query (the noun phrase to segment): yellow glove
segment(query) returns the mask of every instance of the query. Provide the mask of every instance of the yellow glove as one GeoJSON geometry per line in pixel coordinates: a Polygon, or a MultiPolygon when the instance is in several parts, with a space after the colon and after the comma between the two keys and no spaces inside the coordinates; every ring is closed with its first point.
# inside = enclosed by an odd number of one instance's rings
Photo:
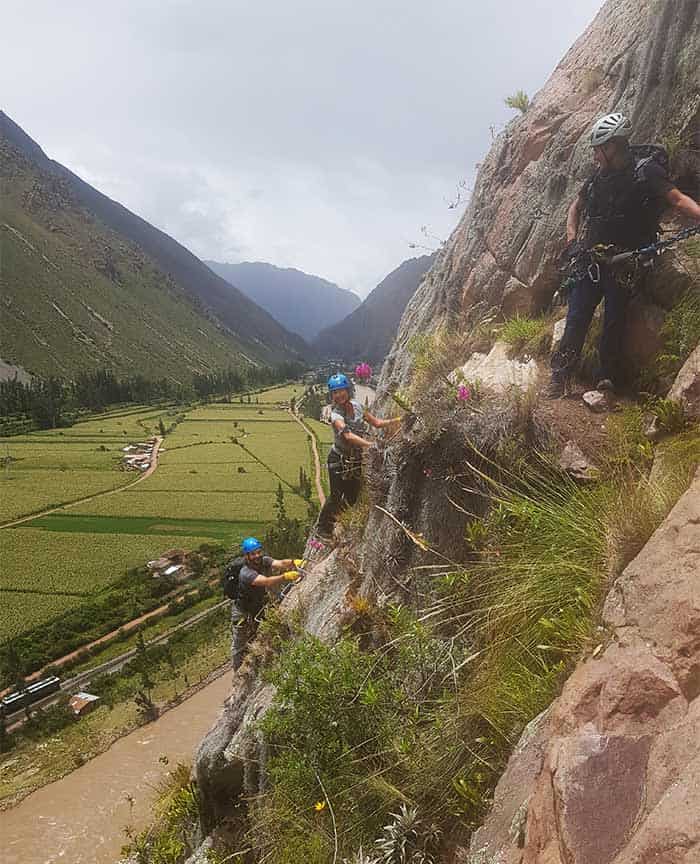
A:
{"type": "Polygon", "coordinates": [[[295,570],[291,570],[282,574],[283,578],[287,581],[295,581],[300,578],[300,574],[295,570]]]}
{"type": "Polygon", "coordinates": [[[293,563],[294,563],[295,567],[299,569],[305,569],[307,564],[307,563],[306,559],[294,559],[293,563]]]}

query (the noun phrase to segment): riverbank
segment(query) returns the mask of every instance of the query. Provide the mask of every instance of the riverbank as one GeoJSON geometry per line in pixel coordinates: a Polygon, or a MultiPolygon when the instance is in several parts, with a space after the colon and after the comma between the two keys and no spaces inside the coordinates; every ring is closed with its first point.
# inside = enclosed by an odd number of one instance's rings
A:
{"type": "Polygon", "coordinates": [[[188,697],[164,713],[154,722],[125,734],[94,759],[60,779],[34,792],[17,805],[0,813],[0,832],[3,838],[3,864],[53,864],[59,860],[73,864],[114,864],[126,839],[124,828],[140,830],[151,820],[150,807],[155,787],[169,769],[179,762],[189,763],[201,738],[214,721],[231,687],[228,664],[193,689],[188,697]]]}
{"type": "MultiPolygon", "coordinates": [[[[53,733],[33,739],[21,737],[16,747],[0,759],[0,810],[11,808],[40,788],[56,781],[103,753],[119,739],[137,729],[141,723],[134,698],[139,678],[133,675],[104,678],[108,688],[101,705],[90,714],[53,733]]],[[[204,687],[218,674],[223,674],[228,666],[230,649],[228,614],[218,614],[216,624],[204,620],[182,636],[182,641],[170,647],[170,657],[174,663],[164,662],[150,666],[149,672],[154,684],[150,695],[162,714],[167,713],[204,687]]]]}

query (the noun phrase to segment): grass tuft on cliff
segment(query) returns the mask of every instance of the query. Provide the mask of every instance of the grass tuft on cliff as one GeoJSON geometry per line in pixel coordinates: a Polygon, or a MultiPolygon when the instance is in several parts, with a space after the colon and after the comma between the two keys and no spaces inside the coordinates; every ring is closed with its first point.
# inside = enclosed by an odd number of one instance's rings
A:
{"type": "Polygon", "coordinates": [[[477,453],[469,467],[490,503],[485,517],[464,521],[470,554],[462,565],[432,576],[421,575],[423,595],[434,599],[415,611],[402,606],[373,606],[371,615],[359,616],[354,629],[332,647],[301,633],[284,644],[268,675],[277,690],[273,706],[261,725],[270,748],[268,790],[251,805],[251,839],[264,837],[260,857],[270,864],[351,860],[361,847],[377,858],[384,827],[401,805],[412,808],[427,831],[468,831],[479,823],[490,803],[494,786],[525,726],[551,703],[576,661],[605,637],[596,627],[604,589],[641,548],[687,486],[700,457],[700,436],[692,429],[667,440],[660,449],[664,469],[647,477],[653,451],[643,435],[644,419],[641,409],[630,409],[611,420],[608,447],[600,456],[603,481],[580,486],[560,473],[545,452],[524,459],[519,441],[502,441],[493,459],[477,453]]]}
{"type": "Polygon", "coordinates": [[[546,318],[533,318],[526,316],[517,315],[506,320],[498,332],[499,338],[509,345],[511,352],[517,356],[543,357],[548,353],[551,341],[551,324],[546,318]]]}

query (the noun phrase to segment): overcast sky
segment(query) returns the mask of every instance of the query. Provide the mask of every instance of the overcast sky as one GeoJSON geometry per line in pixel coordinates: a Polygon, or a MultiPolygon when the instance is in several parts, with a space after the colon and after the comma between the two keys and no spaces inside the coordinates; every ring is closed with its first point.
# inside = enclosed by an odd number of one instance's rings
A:
{"type": "Polygon", "coordinates": [[[474,167],[490,146],[490,127],[500,128],[511,115],[502,98],[521,88],[532,94],[541,87],[561,56],[597,13],[601,0],[336,0],[35,0],[30,3],[4,3],[0,20],[0,93],[5,111],[53,157],[203,257],[225,261],[262,260],[319,274],[363,296],[394,267],[413,254],[409,242],[438,243],[422,236],[421,225],[439,240],[447,237],[461,211],[447,208],[460,180],[473,180],[474,167]]]}

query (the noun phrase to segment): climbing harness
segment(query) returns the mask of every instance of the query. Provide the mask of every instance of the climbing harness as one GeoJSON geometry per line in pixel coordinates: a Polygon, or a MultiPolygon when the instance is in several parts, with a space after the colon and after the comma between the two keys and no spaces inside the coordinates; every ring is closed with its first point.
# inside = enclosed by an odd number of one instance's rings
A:
{"type": "MultiPolygon", "coordinates": [[[[612,245],[599,244],[589,249],[585,249],[572,256],[563,270],[565,277],[560,287],[552,298],[552,306],[565,305],[569,294],[575,283],[587,277],[594,284],[599,284],[601,276],[601,265],[607,265],[616,269],[626,264],[633,264],[633,271],[640,267],[651,267],[656,259],[665,251],[678,243],[700,234],[700,224],[682,230],[667,239],[658,241],[633,250],[619,251],[612,245]]],[[[630,284],[633,280],[633,273],[628,273],[625,281],[630,284]]]]}

